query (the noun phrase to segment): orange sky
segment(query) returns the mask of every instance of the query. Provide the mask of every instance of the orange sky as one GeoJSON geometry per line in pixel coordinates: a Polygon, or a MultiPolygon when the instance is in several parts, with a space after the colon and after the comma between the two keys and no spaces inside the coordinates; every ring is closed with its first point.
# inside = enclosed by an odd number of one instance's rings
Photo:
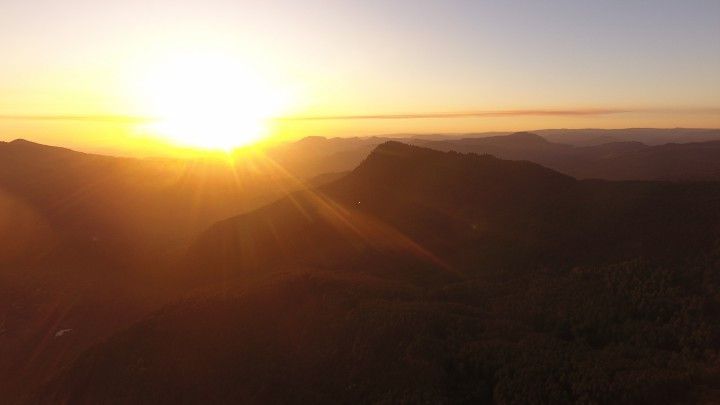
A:
{"type": "Polygon", "coordinates": [[[715,1],[600,2],[594,3],[559,0],[547,2],[515,0],[504,2],[422,1],[264,1],[246,0],[93,2],[88,0],[32,1],[11,0],[4,3],[0,26],[5,58],[0,68],[0,140],[23,138],[87,150],[139,154],[161,154],[165,144],[205,144],[246,143],[262,135],[284,140],[310,135],[341,136],[388,134],[530,130],[543,128],[720,127],[720,24],[720,3],[715,1]],[[148,124],[147,117],[161,120],[161,124],[148,124]]]}

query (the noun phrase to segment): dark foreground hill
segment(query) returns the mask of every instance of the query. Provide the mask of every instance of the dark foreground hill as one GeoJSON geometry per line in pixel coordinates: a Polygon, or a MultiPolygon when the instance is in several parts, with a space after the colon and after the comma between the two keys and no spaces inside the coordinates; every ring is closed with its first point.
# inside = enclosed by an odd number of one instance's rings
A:
{"type": "Polygon", "coordinates": [[[269,403],[405,402],[414,403],[641,403],[708,402],[720,400],[720,375],[717,366],[720,343],[720,252],[718,248],[720,185],[713,183],[676,184],[672,183],[580,181],[531,163],[506,161],[492,157],[439,152],[392,142],[381,145],[351,174],[317,190],[297,193],[254,212],[222,221],[205,233],[191,250],[183,277],[202,289],[196,295],[163,310],[86,352],[31,401],[41,403],[269,403]]]}
{"type": "Polygon", "coordinates": [[[291,172],[264,156],[247,154],[237,162],[208,158],[186,159],[135,159],[88,154],[21,140],[0,144],[0,403],[8,402],[15,392],[29,390],[70,360],[81,350],[150,311],[166,300],[170,290],[163,268],[199,232],[216,221],[265,204],[303,186],[291,172]]]}

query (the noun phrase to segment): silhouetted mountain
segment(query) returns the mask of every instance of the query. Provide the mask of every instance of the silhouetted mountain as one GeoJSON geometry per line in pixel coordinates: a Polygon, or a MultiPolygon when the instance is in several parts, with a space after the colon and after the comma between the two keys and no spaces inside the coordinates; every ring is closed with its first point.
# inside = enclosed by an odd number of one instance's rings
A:
{"type": "Polygon", "coordinates": [[[490,154],[500,158],[514,160],[527,160],[535,162],[544,161],[553,161],[571,155],[574,147],[567,145],[552,143],[537,135],[530,133],[523,132],[507,135],[478,138],[465,138],[454,140],[434,142],[427,142],[420,145],[430,148],[445,151],[455,151],[465,153],[490,154]]]}
{"type": "Polygon", "coordinates": [[[328,173],[350,171],[362,162],[376,146],[390,138],[366,137],[327,138],[318,136],[311,136],[299,140],[278,145],[269,149],[265,152],[268,157],[287,170],[300,177],[309,178],[328,173]]]}
{"type": "Polygon", "coordinates": [[[132,159],[89,154],[19,140],[0,144],[0,380],[1,402],[9,401],[16,390],[29,390],[75,356],[80,351],[166,301],[174,292],[166,270],[196,234],[217,220],[257,207],[304,186],[294,175],[262,154],[245,154],[235,162],[210,158],[182,160],[164,159],[132,159]],[[54,334],[67,329],[72,330],[58,337],[54,334]]]}
{"type": "Polygon", "coordinates": [[[445,153],[389,141],[380,146],[350,175],[317,191],[300,192],[254,212],[217,224],[200,239],[201,262],[234,269],[248,269],[251,262],[266,271],[269,263],[264,260],[280,261],[300,255],[313,255],[308,261],[325,260],[347,263],[349,252],[367,253],[364,239],[380,244],[381,237],[364,235],[386,226],[383,236],[396,233],[464,272],[467,255],[472,252],[472,267],[538,263],[541,257],[549,264],[563,263],[570,257],[588,262],[600,260],[619,260],[636,257],[688,253],[684,248],[700,250],[708,246],[712,233],[696,236],[698,230],[715,223],[713,210],[695,212],[717,196],[718,185],[689,184],[581,182],[529,162],[500,160],[494,157],[445,153]],[[682,222],[659,216],[666,205],[684,213],[682,222]],[[342,253],[334,260],[333,249],[323,250],[337,244],[343,245],[342,253]],[[245,243],[253,244],[243,249],[235,248],[245,243]],[[338,232],[348,234],[338,239],[338,232]],[[633,203],[617,202],[627,199],[633,203]]]}
{"type": "Polygon", "coordinates": [[[720,326],[717,322],[719,277],[720,183],[685,183],[580,181],[533,163],[502,160],[492,156],[443,152],[388,141],[375,149],[351,174],[318,189],[300,191],[258,210],[219,222],[202,235],[189,253],[192,286],[204,286],[196,297],[173,305],[84,354],[34,399],[38,402],[212,403],[265,402],[362,402],[639,403],[711,401],[718,398],[720,376],[713,366],[720,346],[720,326]]]}
{"type": "MultiPolygon", "coordinates": [[[[466,153],[490,154],[503,159],[531,161],[578,178],[594,178],[612,180],[648,180],[697,181],[720,180],[720,156],[713,142],[695,142],[704,139],[720,139],[720,132],[713,130],[669,130],[640,129],[636,130],[603,130],[596,133],[591,130],[584,132],[577,130],[539,131],[545,135],[526,132],[498,135],[479,134],[463,137],[416,136],[399,139],[403,142],[438,150],[466,153]],[[647,140],[652,146],[663,140],[675,140],[685,146],[656,145],[651,147],[635,139],[647,140]],[[573,139],[577,137],[584,139],[595,135],[598,142],[581,142],[573,139]],[[554,142],[547,139],[568,140],[568,144],[554,142]],[[618,136],[601,138],[606,131],[618,136]]],[[[304,167],[294,171],[309,176],[329,172],[349,171],[356,166],[378,145],[389,138],[332,138],[312,137],[271,150],[270,155],[287,168],[304,167]]]]}
{"type": "Polygon", "coordinates": [[[508,135],[496,136],[481,138],[462,138],[478,143],[504,144],[525,146],[533,144],[545,144],[549,143],[546,139],[536,134],[528,132],[516,132],[508,135]]]}
{"type": "MultiPolygon", "coordinates": [[[[84,256],[92,250],[115,249],[112,245],[123,245],[122,257],[127,258],[134,250],[127,250],[127,244],[166,247],[169,241],[186,236],[213,221],[241,210],[243,198],[233,184],[232,170],[211,163],[163,160],[159,161],[119,158],[80,153],[65,149],[35,144],[27,141],[20,140],[0,145],[0,187],[39,214],[56,230],[65,234],[61,241],[76,244],[84,256]],[[193,211],[193,204],[201,204],[193,211]]],[[[69,245],[55,250],[68,250],[69,245]]]]}
{"type": "Polygon", "coordinates": [[[331,266],[338,263],[351,264],[355,253],[363,269],[370,267],[364,260],[378,255],[387,263],[388,251],[410,257],[429,259],[433,256],[418,250],[415,238],[422,237],[423,247],[431,242],[445,245],[455,244],[451,237],[461,230],[469,236],[474,234],[472,226],[491,227],[491,222],[518,217],[523,211],[535,209],[531,195],[539,200],[554,199],[575,182],[571,178],[530,163],[503,161],[493,157],[451,154],[390,142],[380,146],[350,175],[317,191],[310,190],[298,193],[254,212],[216,224],[200,239],[196,261],[206,267],[223,270],[241,267],[250,272],[260,269],[267,271],[267,266],[300,255],[303,261],[331,266]],[[521,192],[526,195],[523,201],[511,204],[521,192]]]}
{"type": "Polygon", "coordinates": [[[549,129],[532,131],[553,142],[563,143],[581,146],[589,146],[618,141],[629,142],[639,142],[649,145],[659,145],[669,143],[682,143],[716,141],[720,140],[720,130],[716,129],[672,128],[665,129],[647,128],[630,128],[626,129],[549,129]]]}
{"type": "Polygon", "coordinates": [[[720,180],[720,153],[718,149],[719,141],[648,146],[639,142],[614,142],[593,146],[578,147],[546,141],[538,135],[522,133],[496,137],[462,139],[451,141],[425,142],[424,146],[440,150],[491,154],[505,159],[528,160],[579,178],[592,178],[612,180],[652,180],[697,181],[720,180]]]}
{"type": "MultiPolygon", "coordinates": [[[[591,178],[601,178],[615,180],[641,180],[650,179],[680,181],[720,181],[720,141],[675,144],[674,143],[650,147],[637,147],[594,157],[594,161],[588,159],[585,165],[579,164],[568,170],[578,177],[591,178]]],[[[596,148],[607,147],[603,145],[596,148]]]]}
{"type": "MultiPolygon", "coordinates": [[[[598,129],[589,128],[585,129],[542,129],[529,131],[541,136],[551,142],[583,147],[588,146],[595,146],[615,142],[639,142],[649,145],[659,145],[669,143],[683,143],[715,141],[720,140],[720,129],[672,128],[638,128],[616,129],[598,129]]],[[[460,134],[448,134],[414,135],[408,134],[392,135],[391,138],[402,139],[435,140],[441,141],[446,140],[457,140],[467,138],[483,138],[509,135],[513,132],[484,132],[460,134]]]]}

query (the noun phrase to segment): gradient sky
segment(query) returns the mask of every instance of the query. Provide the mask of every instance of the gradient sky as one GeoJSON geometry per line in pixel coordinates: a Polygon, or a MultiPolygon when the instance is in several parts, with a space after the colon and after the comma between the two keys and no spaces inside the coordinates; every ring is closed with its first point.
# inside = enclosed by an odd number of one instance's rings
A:
{"type": "Polygon", "coordinates": [[[187,48],[233,53],[278,86],[291,88],[297,96],[285,115],[334,119],[279,121],[274,129],[278,136],[293,137],[308,135],[360,135],[384,133],[520,130],[554,127],[720,127],[720,0],[588,1],[581,0],[485,1],[394,1],[358,0],[348,1],[130,0],[111,2],[84,0],[3,0],[0,12],[0,47],[4,55],[0,68],[0,139],[23,137],[43,142],[93,149],[113,149],[133,134],[134,122],[118,122],[115,116],[143,116],[142,103],[128,89],[131,76],[158,55],[187,48]],[[457,114],[483,112],[480,116],[457,114]]]}

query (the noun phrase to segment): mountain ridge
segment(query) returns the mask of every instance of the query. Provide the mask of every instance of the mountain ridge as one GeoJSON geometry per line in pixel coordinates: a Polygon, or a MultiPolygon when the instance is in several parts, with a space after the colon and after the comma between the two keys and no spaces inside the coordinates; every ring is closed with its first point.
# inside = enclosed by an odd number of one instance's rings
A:
{"type": "Polygon", "coordinates": [[[577,180],[533,163],[504,160],[492,156],[438,151],[389,141],[377,147],[352,173],[316,189],[299,191],[254,211],[220,221],[203,234],[189,252],[194,294],[159,311],[83,354],[39,392],[30,403],[119,401],[165,403],[211,400],[216,403],[261,402],[526,402],[541,399],[548,402],[690,402],[713,397],[712,387],[702,383],[719,377],[704,354],[716,349],[720,328],[712,319],[717,304],[717,244],[720,239],[720,184],[577,180]]]}

